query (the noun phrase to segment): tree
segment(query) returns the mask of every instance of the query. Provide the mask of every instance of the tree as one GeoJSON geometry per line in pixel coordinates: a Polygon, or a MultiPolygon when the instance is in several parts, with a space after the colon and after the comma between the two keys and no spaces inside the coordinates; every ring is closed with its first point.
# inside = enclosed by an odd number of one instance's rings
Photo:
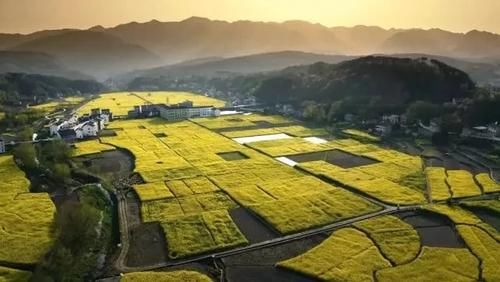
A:
{"type": "Polygon", "coordinates": [[[32,170],[37,168],[38,166],[38,161],[36,157],[36,151],[34,147],[31,143],[24,143],[17,145],[15,149],[14,150],[14,156],[21,161],[21,162],[27,169],[32,170]]]}
{"type": "Polygon", "coordinates": [[[70,168],[69,167],[66,163],[57,163],[55,164],[54,165],[52,170],[55,178],[55,179],[62,182],[66,182],[66,180],[70,178],[71,172],[70,168]]]}
{"type": "Polygon", "coordinates": [[[459,117],[457,113],[453,113],[451,114],[446,114],[441,117],[441,131],[447,133],[459,133],[462,131],[463,125],[461,118],[459,117]]]}
{"type": "Polygon", "coordinates": [[[84,187],[78,191],[79,198],[79,202],[68,201],[62,204],[57,210],[55,219],[55,225],[57,232],[57,239],[51,251],[42,260],[38,265],[33,277],[32,281],[94,281],[91,276],[97,265],[99,250],[111,243],[111,208],[105,198],[105,194],[92,185],[84,187]]]}
{"type": "Polygon", "coordinates": [[[279,77],[275,77],[263,81],[253,94],[258,100],[258,101],[271,104],[275,104],[283,102],[288,100],[292,90],[293,81],[288,78],[279,77]]]}
{"type": "Polygon", "coordinates": [[[29,127],[26,127],[20,131],[17,135],[18,139],[22,141],[32,141],[33,135],[33,128],[29,127]]]}
{"type": "Polygon", "coordinates": [[[341,110],[342,108],[342,101],[336,101],[331,104],[328,112],[327,117],[328,122],[332,122],[336,120],[334,119],[339,119],[343,117],[342,114],[341,110]]]}
{"type": "Polygon", "coordinates": [[[303,115],[304,119],[317,122],[320,123],[325,121],[326,119],[326,113],[324,108],[323,105],[310,101],[308,101],[303,103],[303,115]]]}
{"type": "Polygon", "coordinates": [[[65,141],[61,140],[55,140],[50,142],[44,143],[41,150],[44,157],[45,157],[44,162],[53,163],[62,163],[67,161],[71,156],[71,149],[65,141]]]}
{"type": "Polygon", "coordinates": [[[412,122],[420,121],[425,124],[429,124],[430,120],[440,115],[440,106],[428,102],[420,101],[416,101],[409,106],[406,111],[407,119],[412,122]]]}

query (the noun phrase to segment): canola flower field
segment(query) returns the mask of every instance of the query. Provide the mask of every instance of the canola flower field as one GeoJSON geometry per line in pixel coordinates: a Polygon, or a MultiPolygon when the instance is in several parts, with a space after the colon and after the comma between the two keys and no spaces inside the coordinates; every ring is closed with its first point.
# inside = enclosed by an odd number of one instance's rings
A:
{"type": "Polygon", "coordinates": [[[133,187],[141,201],[141,215],[144,222],[157,221],[165,231],[170,258],[177,258],[247,244],[247,240],[228,214],[228,210],[243,206],[255,212],[282,234],[297,232],[352,217],[379,210],[380,207],[367,201],[352,193],[329,184],[289,167],[283,165],[272,158],[237,143],[217,133],[198,125],[196,120],[191,121],[169,122],[159,119],[113,121],[108,128],[116,132],[116,136],[99,138],[101,143],[128,150],[135,157],[135,171],[141,175],[145,182],[133,187]],[[245,158],[233,160],[227,160],[221,155],[237,151],[245,158]]]}
{"type": "Polygon", "coordinates": [[[411,226],[395,216],[385,216],[359,222],[350,227],[339,229],[319,245],[303,254],[278,263],[278,266],[287,269],[318,279],[328,281],[373,281],[375,277],[377,281],[498,281],[500,274],[498,263],[500,259],[500,240],[498,231],[469,212],[460,208],[440,205],[428,209],[431,211],[449,217],[455,224],[460,236],[464,239],[466,247],[454,248],[421,246],[419,235],[411,226]]]}
{"type": "Polygon", "coordinates": [[[108,109],[116,116],[126,116],[130,110],[132,110],[134,106],[149,104],[158,104],[162,103],[167,104],[175,104],[189,100],[193,102],[194,106],[206,106],[223,107],[225,103],[222,101],[212,98],[185,92],[116,92],[114,93],[107,93],[99,95],[99,97],[90,101],[78,109],[77,113],[80,115],[90,113],[91,109],[95,108],[108,109]]]}
{"type": "Polygon", "coordinates": [[[31,265],[37,263],[42,256],[48,251],[52,244],[54,239],[54,234],[52,234],[52,226],[54,218],[55,208],[48,194],[46,193],[29,193],[29,182],[26,178],[23,171],[19,169],[14,161],[12,156],[3,154],[0,158],[0,175],[3,180],[3,183],[0,188],[0,261],[15,264],[31,265]]]}
{"type": "Polygon", "coordinates": [[[56,109],[64,107],[72,107],[77,105],[81,103],[85,100],[85,98],[80,96],[69,96],[71,97],[66,97],[61,100],[49,102],[33,106],[30,107],[30,108],[42,111],[45,113],[50,113],[55,111],[56,109]]]}
{"type": "Polygon", "coordinates": [[[211,282],[212,280],[207,276],[201,273],[194,271],[184,271],[180,271],[162,272],[135,272],[124,274],[119,281],[124,282],[149,282],[151,281],[162,282],[187,281],[192,282],[211,282]]]}
{"type": "MultiPolygon", "coordinates": [[[[300,255],[279,262],[276,266],[314,278],[330,281],[419,281],[424,277],[431,281],[500,281],[499,231],[472,213],[471,208],[487,209],[498,214],[499,208],[498,201],[470,201],[454,206],[440,203],[450,198],[459,198],[500,191],[500,186],[485,173],[474,175],[466,171],[430,167],[424,168],[421,158],[385,148],[371,140],[367,144],[363,131],[343,132],[349,135],[359,134],[358,139],[340,138],[318,143],[309,141],[303,137],[324,135],[324,130],[307,128],[283,117],[253,114],[202,118],[173,122],[160,119],[118,120],[109,124],[108,128],[115,131],[116,135],[76,144],[76,155],[101,152],[113,148],[121,148],[130,152],[135,162],[135,170],[145,181],[133,187],[141,203],[142,222],[158,222],[164,231],[169,258],[175,259],[232,248],[249,243],[231,216],[230,210],[241,207],[249,210],[280,234],[291,234],[383,209],[365,196],[390,205],[422,205],[428,212],[450,218],[466,247],[456,248],[422,246],[420,234],[410,225],[397,216],[387,215],[361,221],[335,231],[319,245],[300,255]],[[335,149],[374,162],[345,169],[324,160],[304,161],[292,168],[274,159],[306,153],[324,152],[335,149]],[[230,138],[272,134],[286,133],[292,138],[255,142],[241,145],[230,138]]],[[[210,278],[187,272],[155,273],[127,273],[121,280],[138,281],[184,279],[208,282],[210,278]]],[[[105,94],[86,107],[92,108],[105,100],[121,111],[128,110],[128,99],[142,99],[146,93],[133,94],[105,94]],[[126,99],[112,96],[125,95],[126,99]]]]}
{"type": "Polygon", "coordinates": [[[447,170],[441,167],[427,167],[425,171],[427,178],[428,186],[431,192],[431,198],[436,201],[441,201],[453,198],[460,198],[480,195],[486,193],[500,192],[500,184],[493,181],[487,173],[481,173],[474,175],[467,171],[463,170],[447,170]]]}

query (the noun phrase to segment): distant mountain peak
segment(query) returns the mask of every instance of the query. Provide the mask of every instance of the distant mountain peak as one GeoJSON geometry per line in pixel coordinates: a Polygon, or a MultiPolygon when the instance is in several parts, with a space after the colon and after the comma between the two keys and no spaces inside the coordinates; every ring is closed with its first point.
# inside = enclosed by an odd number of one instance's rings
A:
{"type": "Polygon", "coordinates": [[[95,26],[94,26],[88,29],[90,31],[96,31],[100,32],[106,29],[101,25],[97,25],[95,26]]]}
{"type": "Polygon", "coordinates": [[[190,17],[181,21],[182,22],[192,22],[203,23],[212,22],[212,20],[208,19],[208,18],[196,16],[191,16],[193,17],[190,17]]]}

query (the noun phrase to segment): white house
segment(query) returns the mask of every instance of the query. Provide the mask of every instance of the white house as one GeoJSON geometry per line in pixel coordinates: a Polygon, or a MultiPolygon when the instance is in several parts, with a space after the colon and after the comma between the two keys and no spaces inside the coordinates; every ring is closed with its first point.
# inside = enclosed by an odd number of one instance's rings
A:
{"type": "Polygon", "coordinates": [[[67,122],[60,120],[59,120],[55,122],[51,124],[50,124],[49,128],[50,134],[51,136],[58,135],[58,131],[67,124],[65,123],[67,122]]]}
{"type": "Polygon", "coordinates": [[[79,128],[81,128],[83,134],[82,138],[85,137],[97,136],[97,135],[99,131],[99,126],[97,122],[92,121],[88,121],[81,125],[79,125],[79,128]]]}
{"type": "Polygon", "coordinates": [[[384,123],[385,122],[389,123],[393,125],[402,123],[406,123],[406,116],[404,115],[399,115],[393,114],[391,115],[383,115],[382,119],[384,123]]]}

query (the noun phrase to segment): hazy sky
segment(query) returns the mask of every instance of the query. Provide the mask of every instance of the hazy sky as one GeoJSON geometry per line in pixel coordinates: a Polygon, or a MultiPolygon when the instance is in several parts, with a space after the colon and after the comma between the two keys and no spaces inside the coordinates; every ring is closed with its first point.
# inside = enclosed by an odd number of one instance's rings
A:
{"type": "Polygon", "coordinates": [[[177,21],[192,16],[199,16],[223,20],[233,21],[242,19],[260,21],[282,21],[296,19],[320,23],[329,26],[377,25],[387,28],[391,27],[404,28],[416,27],[421,28],[431,28],[436,27],[448,30],[462,32],[474,29],[485,30],[500,33],[500,0],[0,0],[0,32],[16,32],[25,33],[43,29],[53,29],[66,27],[77,28],[87,28],[99,24],[106,27],[133,21],[143,22],[155,19],[162,21],[177,21]]]}

